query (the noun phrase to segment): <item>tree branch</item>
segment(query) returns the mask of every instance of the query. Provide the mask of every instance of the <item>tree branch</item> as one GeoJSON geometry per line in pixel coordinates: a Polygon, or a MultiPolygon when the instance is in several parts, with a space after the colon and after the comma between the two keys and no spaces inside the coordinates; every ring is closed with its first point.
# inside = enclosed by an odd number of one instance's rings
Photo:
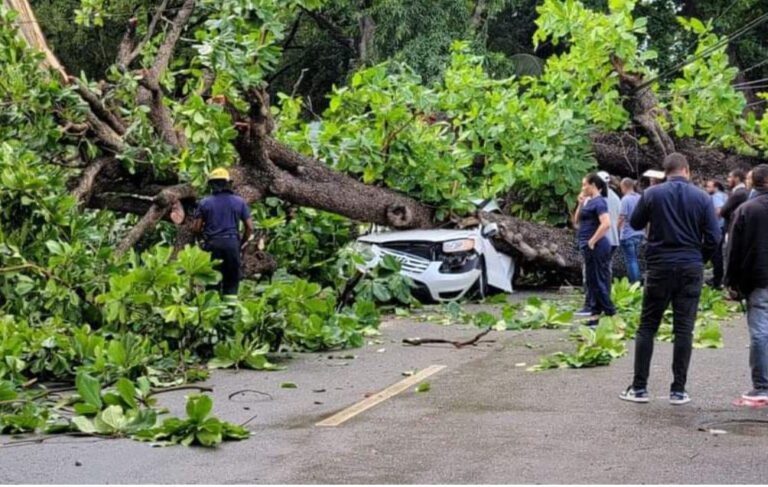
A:
{"type": "Polygon", "coordinates": [[[111,162],[115,162],[113,158],[104,157],[95,160],[86,167],[81,174],[76,187],[72,192],[73,195],[80,206],[86,206],[88,203],[97,177],[104,167],[111,162]]]}
{"type": "Polygon", "coordinates": [[[138,21],[135,17],[129,19],[127,27],[122,39],[118,47],[118,52],[116,58],[116,64],[122,69],[126,69],[136,57],[131,55],[136,51],[136,37],[138,21]]]}
{"type": "Polygon", "coordinates": [[[336,43],[357,55],[357,52],[354,45],[354,40],[345,34],[341,28],[337,26],[320,13],[315,11],[310,10],[300,6],[301,10],[314,20],[318,27],[327,32],[329,35],[336,43]]]}
{"type": "Polygon", "coordinates": [[[117,135],[121,136],[125,134],[126,130],[126,125],[119,117],[105,107],[101,100],[97,97],[95,93],[90,90],[82,84],[75,78],[70,76],[69,81],[74,85],[77,92],[81,97],[89,106],[94,115],[96,116],[109,126],[117,135]]]}
{"type": "Polygon", "coordinates": [[[155,81],[159,82],[167,69],[171,58],[182,32],[186,26],[195,8],[195,0],[186,0],[173,20],[171,27],[159,49],[150,72],[155,81]]]}
{"type": "Polygon", "coordinates": [[[153,200],[152,204],[139,222],[123,239],[118,245],[116,250],[118,254],[122,254],[134,246],[141,238],[146,233],[154,229],[157,224],[168,212],[171,208],[173,204],[182,200],[195,197],[195,192],[191,185],[184,184],[169,187],[160,192],[153,200]]]}

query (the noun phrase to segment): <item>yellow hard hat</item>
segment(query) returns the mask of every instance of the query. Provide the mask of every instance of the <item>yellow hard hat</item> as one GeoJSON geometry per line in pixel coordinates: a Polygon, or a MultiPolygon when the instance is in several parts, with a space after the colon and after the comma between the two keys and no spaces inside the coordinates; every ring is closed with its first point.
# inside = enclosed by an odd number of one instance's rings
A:
{"type": "Polygon", "coordinates": [[[223,180],[230,181],[230,175],[228,170],[224,168],[216,168],[210,172],[209,176],[209,180],[223,180]]]}

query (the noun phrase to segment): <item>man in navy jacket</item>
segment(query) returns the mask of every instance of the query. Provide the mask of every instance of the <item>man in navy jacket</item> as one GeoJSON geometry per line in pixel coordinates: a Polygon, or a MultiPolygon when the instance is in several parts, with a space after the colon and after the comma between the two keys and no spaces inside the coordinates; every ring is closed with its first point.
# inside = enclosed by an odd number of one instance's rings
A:
{"type": "Polygon", "coordinates": [[[685,389],[692,348],[693,333],[703,281],[703,263],[711,257],[722,237],[712,201],[707,194],[689,181],[690,171],[687,160],[681,153],[671,153],[663,162],[668,182],[646,189],[630,219],[630,224],[636,231],[649,227],[646,252],[647,274],[641,319],[636,338],[634,377],[632,385],[620,395],[621,399],[636,402],[649,402],[647,384],[655,337],[666,309],[671,302],[673,309],[674,350],[672,367],[674,380],[671,386],[670,403],[677,405],[688,403],[690,399],[685,389]]]}

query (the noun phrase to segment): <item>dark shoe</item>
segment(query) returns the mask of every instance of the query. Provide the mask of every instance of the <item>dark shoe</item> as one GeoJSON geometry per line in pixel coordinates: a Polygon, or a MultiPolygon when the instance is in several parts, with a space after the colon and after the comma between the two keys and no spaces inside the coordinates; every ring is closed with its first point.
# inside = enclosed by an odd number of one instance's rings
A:
{"type": "Polygon", "coordinates": [[[691,399],[687,392],[671,392],[669,398],[670,404],[675,405],[682,405],[687,403],[691,401],[691,399]]]}
{"type": "Polygon", "coordinates": [[[595,329],[599,324],[599,320],[594,319],[586,322],[585,325],[586,326],[590,328],[595,329]]]}
{"type": "Polygon", "coordinates": [[[621,393],[620,392],[619,398],[626,401],[638,403],[648,403],[650,400],[649,395],[646,389],[635,389],[631,386],[621,393]]]}
{"type": "Polygon", "coordinates": [[[742,399],[753,401],[768,401],[768,389],[754,389],[746,393],[742,394],[742,399]]]}

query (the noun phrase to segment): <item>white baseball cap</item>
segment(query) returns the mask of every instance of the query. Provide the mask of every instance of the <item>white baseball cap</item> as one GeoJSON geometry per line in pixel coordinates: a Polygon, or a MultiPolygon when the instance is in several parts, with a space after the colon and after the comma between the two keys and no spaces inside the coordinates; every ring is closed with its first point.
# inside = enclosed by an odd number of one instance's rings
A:
{"type": "Polygon", "coordinates": [[[643,177],[646,177],[661,180],[665,179],[666,176],[664,172],[662,171],[650,169],[643,173],[643,177]]]}
{"type": "Polygon", "coordinates": [[[609,183],[611,179],[610,174],[605,171],[601,171],[597,172],[597,174],[604,182],[609,183]]]}

